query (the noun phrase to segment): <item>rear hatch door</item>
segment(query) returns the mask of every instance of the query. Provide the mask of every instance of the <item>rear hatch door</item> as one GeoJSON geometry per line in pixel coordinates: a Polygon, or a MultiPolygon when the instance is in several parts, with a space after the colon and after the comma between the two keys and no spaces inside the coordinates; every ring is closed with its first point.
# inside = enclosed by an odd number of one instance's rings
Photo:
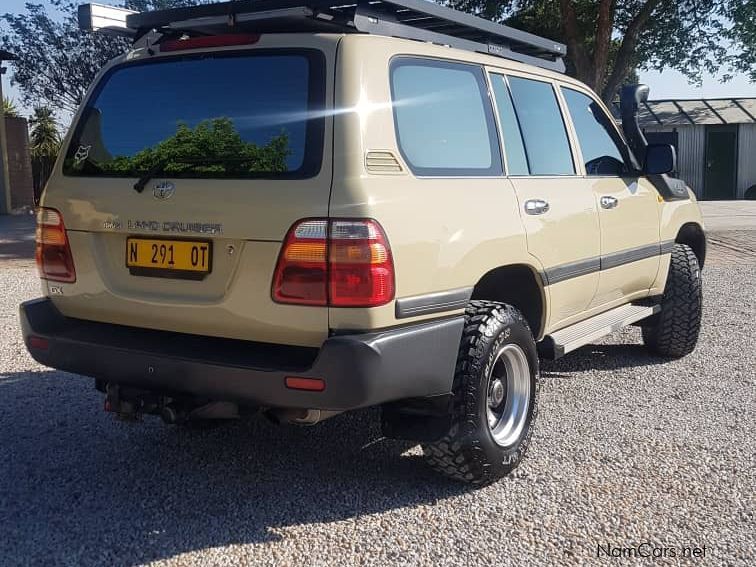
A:
{"type": "Polygon", "coordinates": [[[61,211],[72,247],[77,273],[77,283],[58,287],[53,298],[60,310],[69,316],[135,326],[270,342],[316,346],[327,336],[327,309],[275,304],[271,299],[271,281],[281,243],[289,227],[299,218],[327,216],[331,181],[331,122],[327,112],[333,98],[331,89],[336,38],[283,34],[263,37],[253,47],[206,51],[182,50],[167,55],[141,56],[115,65],[104,73],[78,120],[63,159],[49,182],[42,204],[61,211]]]}

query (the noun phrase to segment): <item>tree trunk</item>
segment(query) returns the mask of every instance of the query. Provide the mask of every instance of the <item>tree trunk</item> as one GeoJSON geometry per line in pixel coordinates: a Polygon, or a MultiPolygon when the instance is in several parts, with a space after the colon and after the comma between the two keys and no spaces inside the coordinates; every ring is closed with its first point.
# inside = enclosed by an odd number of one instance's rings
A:
{"type": "Polygon", "coordinates": [[[606,79],[610,45],[611,45],[611,37],[614,26],[615,0],[602,0],[599,2],[596,29],[596,37],[594,49],[594,71],[592,88],[597,91],[602,89],[606,79]]]}
{"type": "Polygon", "coordinates": [[[591,59],[588,56],[585,49],[583,39],[580,35],[574,4],[571,0],[559,0],[563,31],[569,55],[575,70],[575,77],[592,87],[593,85],[595,73],[591,59]]]}
{"type": "Polygon", "coordinates": [[[559,0],[563,31],[568,50],[568,54],[575,71],[575,77],[585,83],[600,94],[606,105],[611,104],[619,89],[634,67],[635,51],[639,35],[646,25],[651,15],[662,2],[671,0],[647,0],[638,13],[626,29],[610,74],[609,69],[609,55],[614,27],[616,0],[598,0],[595,33],[595,43],[591,54],[586,48],[586,38],[580,34],[574,0],[559,0]]]}
{"type": "Polygon", "coordinates": [[[636,45],[640,33],[643,29],[651,15],[662,2],[672,0],[647,0],[635,18],[631,21],[626,30],[616,57],[611,75],[607,79],[601,93],[602,98],[607,105],[611,104],[622,84],[633,69],[636,45]]]}

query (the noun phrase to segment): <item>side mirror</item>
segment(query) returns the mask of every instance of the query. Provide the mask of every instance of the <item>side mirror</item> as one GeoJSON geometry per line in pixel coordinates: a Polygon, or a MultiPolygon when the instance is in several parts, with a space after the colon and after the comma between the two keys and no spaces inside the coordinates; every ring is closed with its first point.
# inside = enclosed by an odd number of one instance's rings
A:
{"type": "Polygon", "coordinates": [[[647,146],[645,160],[644,173],[651,175],[657,175],[666,174],[677,170],[676,157],[676,151],[672,145],[664,144],[651,144],[647,146]]]}

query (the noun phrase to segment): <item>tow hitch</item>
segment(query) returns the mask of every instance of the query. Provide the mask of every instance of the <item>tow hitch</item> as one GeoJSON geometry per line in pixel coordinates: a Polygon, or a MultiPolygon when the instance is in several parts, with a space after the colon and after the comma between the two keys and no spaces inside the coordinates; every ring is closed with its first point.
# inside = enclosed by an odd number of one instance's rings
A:
{"type": "Polygon", "coordinates": [[[193,420],[234,419],[239,417],[239,406],[231,402],[221,402],[185,397],[175,397],[152,391],[129,388],[107,383],[98,383],[97,388],[105,393],[104,408],[106,412],[113,413],[118,421],[136,422],[141,420],[144,415],[157,415],[167,424],[179,424],[193,420]]]}
{"type": "Polygon", "coordinates": [[[160,398],[154,394],[144,391],[140,391],[121,387],[114,384],[105,384],[105,393],[104,410],[113,414],[117,420],[133,422],[140,421],[145,413],[150,414],[159,413],[161,402],[160,398]]]}

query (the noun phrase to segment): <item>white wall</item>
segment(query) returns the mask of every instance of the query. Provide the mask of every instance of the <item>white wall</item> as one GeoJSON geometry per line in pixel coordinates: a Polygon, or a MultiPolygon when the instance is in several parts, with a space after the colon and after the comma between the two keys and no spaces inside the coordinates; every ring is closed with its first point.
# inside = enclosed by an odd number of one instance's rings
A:
{"type": "MultiPolygon", "coordinates": [[[[704,178],[706,131],[706,125],[676,126],[678,134],[678,169],[681,177],[694,191],[700,199],[704,184],[704,178]]],[[[737,198],[742,199],[746,190],[756,184],[756,123],[738,125],[738,137],[737,198]]],[[[646,127],[645,131],[672,131],[673,127],[646,127]]]]}
{"type": "Polygon", "coordinates": [[[648,132],[670,132],[676,129],[678,133],[678,165],[679,177],[687,183],[697,196],[701,199],[704,183],[705,132],[705,125],[684,125],[673,127],[648,126],[643,129],[648,132]]]}
{"type": "Polygon", "coordinates": [[[756,184],[756,124],[741,124],[739,127],[738,152],[737,193],[738,198],[743,198],[746,189],[756,184]]]}
{"type": "Polygon", "coordinates": [[[681,177],[693,190],[697,197],[701,198],[703,194],[704,184],[704,178],[706,131],[704,125],[678,126],[678,169],[681,177]]]}

